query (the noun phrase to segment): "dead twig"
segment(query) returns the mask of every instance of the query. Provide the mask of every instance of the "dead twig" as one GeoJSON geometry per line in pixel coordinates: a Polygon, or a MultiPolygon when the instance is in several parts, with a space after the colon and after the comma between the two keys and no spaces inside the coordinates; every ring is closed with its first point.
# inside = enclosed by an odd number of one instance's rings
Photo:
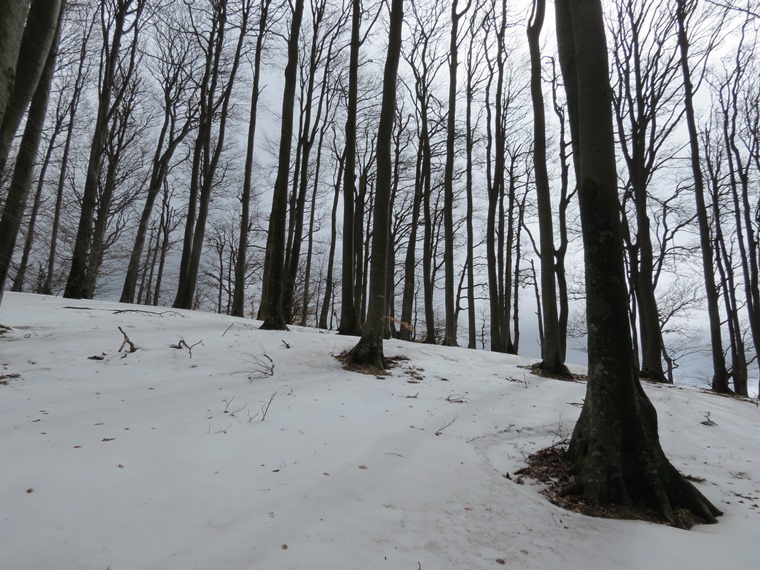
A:
{"type": "Polygon", "coordinates": [[[267,403],[263,405],[261,409],[262,413],[261,421],[262,423],[265,419],[270,407],[272,402],[277,394],[276,390],[271,396],[267,403]]]}
{"type": "Polygon", "coordinates": [[[247,354],[251,358],[247,362],[253,366],[253,370],[248,377],[251,382],[255,380],[274,376],[275,363],[262,347],[263,353],[261,357],[251,354],[247,354]]]}
{"type": "Polygon", "coordinates": [[[182,349],[184,348],[188,350],[189,358],[192,359],[192,352],[193,348],[200,344],[203,345],[203,339],[191,345],[189,345],[181,336],[180,339],[176,344],[171,344],[169,348],[178,349],[182,349]]]}
{"type": "Polygon", "coordinates": [[[435,433],[436,436],[440,436],[444,430],[451,426],[458,418],[458,413],[452,417],[452,419],[442,425],[435,433]]]}
{"type": "MultiPolygon", "coordinates": [[[[188,318],[177,311],[169,310],[160,312],[156,311],[152,311],[136,309],[121,309],[117,310],[113,310],[113,314],[136,313],[154,315],[163,317],[169,315],[179,316],[183,318],[188,318]]],[[[77,308],[75,307],[64,307],[67,308],[77,308]]]]}
{"type": "Polygon", "coordinates": [[[121,345],[118,350],[118,352],[122,352],[126,346],[126,352],[130,353],[134,353],[137,349],[137,348],[122,328],[119,325],[118,329],[123,335],[124,339],[121,345]]]}

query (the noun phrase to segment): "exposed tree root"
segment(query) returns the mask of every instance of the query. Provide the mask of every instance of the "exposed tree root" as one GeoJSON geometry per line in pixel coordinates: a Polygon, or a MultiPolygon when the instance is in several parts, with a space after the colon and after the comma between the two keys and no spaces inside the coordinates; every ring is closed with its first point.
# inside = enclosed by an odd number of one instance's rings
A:
{"type": "Polygon", "coordinates": [[[541,377],[569,381],[585,381],[587,378],[583,375],[575,374],[571,373],[567,367],[563,365],[561,370],[555,370],[544,368],[543,362],[538,362],[528,367],[532,374],[541,377]]]}
{"type": "Polygon", "coordinates": [[[527,460],[528,466],[519,470],[515,474],[531,478],[547,486],[542,492],[553,504],[571,511],[595,517],[632,520],[641,520],[688,529],[696,524],[713,523],[721,513],[711,505],[691,483],[671,466],[671,472],[663,478],[668,480],[667,484],[663,481],[658,486],[658,502],[633,503],[598,502],[586,495],[578,477],[573,472],[578,468],[571,459],[564,442],[539,451],[529,456],[527,460]],[[665,504],[669,505],[667,509],[660,508],[665,504]]]}
{"type": "Polygon", "coordinates": [[[659,442],[656,411],[637,381],[631,404],[618,408],[610,407],[602,413],[591,413],[591,404],[604,395],[587,392],[587,398],[567,449],[538,452],[530,461],[531,466],[548,464],[546,457],[551,456],[556,463],[549,476],[536,477],[542,481],[551,481],[547,495],[556,503],[591,515],[650,520],[681,528],[688,528],[699,523],[709,524],[717,522],[716,517],[722,514],[696,487],[675,469],[664,454],[659,442]]]}

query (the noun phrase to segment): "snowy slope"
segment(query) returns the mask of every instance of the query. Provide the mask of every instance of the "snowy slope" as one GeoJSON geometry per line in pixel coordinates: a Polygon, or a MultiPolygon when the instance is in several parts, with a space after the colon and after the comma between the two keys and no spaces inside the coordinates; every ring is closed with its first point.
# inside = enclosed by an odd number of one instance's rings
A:
{"type": "Polygon", "coordinates": [[[386,343],[386,355],[403,357],[386,378],[345,371],[336,357],[356,340],[297,327],[285,333],[258,331],[256,322],[208,314],[6,293],[0,311],[0,323],[12,327],[0,340],[0,569],[256,569],[403,570],[490,569],[757,568],[760,526],[760,411],[755,403],[722,398],[688,388],[647,386],[659,413],[664,449],[681,471],[706,480],[698,487],[725,513],[718,524],[684,531],[642,522],[593,519],[549,505],[534,485],[504,478],[522,466],[525,455],[570,433],[580,408],[585,385],[533,377],[524,367],[533,361],[504,355],[391,341],[386,343]],[[135,353],[117,352],[123,340],[120,326],[136,345],[135,353]],[[274,364],[272,376],[266,376],[267,356],[274,364]],[[171,348],[182,339],[193,349],[171,348]],[[716,426],[703,425],[707,413],[716,426]]]}

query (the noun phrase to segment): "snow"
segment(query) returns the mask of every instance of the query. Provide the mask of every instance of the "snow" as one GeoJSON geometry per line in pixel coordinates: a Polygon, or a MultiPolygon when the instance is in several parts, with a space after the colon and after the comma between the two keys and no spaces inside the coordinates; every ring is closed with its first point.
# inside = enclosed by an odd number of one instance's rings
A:
{"type": "Polygon", "coordinates": [[[561,510],[544,500],[537,485],[503,477],[524,465],[524,456],[571,433],[584,393],[584,384],[536,378],[525,368],[533,361],[499,354],[391,341],[385,343],[385,355],[403,357],[387,377],[378,377],[345,370],[335,356],[354,345],[355,339],[294,327],[288,332],[259,331],[254,321],[203,313],[7,293],[0,308],[0,323],[12,328],[0,338],[0,568],[5,569],[362,569],[495,569],[758,568],[756,540],[760,532],[760,410],[755,402],[718,397],[692,388],[647,385],[647,390],[658,410],[663,447],[683,473],[706,479],[697,486],[725,513],[717,524],[684,531],[644,522],[597,519],[561,510]],[[119,325],[138,348],[134,353],[117,352],[123,340],[119,325]],[[274,362],[273,376],[266,376],[267,356],[274,362]],[[182,339],[193,349],[171,348],[182,339]]]}

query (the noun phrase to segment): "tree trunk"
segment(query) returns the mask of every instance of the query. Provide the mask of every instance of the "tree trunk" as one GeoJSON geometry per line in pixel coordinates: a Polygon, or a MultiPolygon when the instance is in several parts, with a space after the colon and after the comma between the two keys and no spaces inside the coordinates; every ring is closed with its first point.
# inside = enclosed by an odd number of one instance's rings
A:
{"type": "Polygon", "coordinates": [[[457,326],[454,284],[454,229],[453,218],[454,196],[453,188],[456,128],[456,106],[458,51],[458,22],[470,7],[469,2],[461,13],[457,13],[457,1],[453,0],[451,4],[451,25],[449,51],[449,79],[446,154],[446,162],[444,176],[444,231],[445,237],[444,258],[445,274],[444,278],[445,300],[445,327],[442,345],[457,346],[457,326]]]}
{"type": "Polygon", "coordinates": [[[565,365],[560,340],[559,321],[557,309],[555,274],[555,255],[553,219],[550,188],[547,168],[544,100],[542,89],[542,72],[540,46],[540,37],[545,14],[545,0],[534,0],[532,21],[529,25],[527,31],[531,65],[531,78],[530,83],[534,117],[534,142],[533,155],[539,228],[541,288],[543,323],[543,335],[540,367],[547,373],[569,377],[569,371],[565,365]]]}
{"type": "Polygon", "coordinates": [[[349,76],[347,114],[345,128],[345,164],[343,188],[343,227],[342,254],[341,301],[341,315],[338,333],[343,335],[360,336],[361,328],[357,308],[357,301],[354,296],[355,278],[355,264],[354,217],[355,174],[356,162],[356,125],[358,98],[358,77],[360,36],[361,0],[352,0],[352,24],[349,60],[349,76]]]}
{"type": "MultiPolygon", "coordinates": [[[[51,85],[57,56],[58,26],[55,26],[45,59],[44,68],[39,76],[31,103],[10,186],[0,221],[0,303],[1,303],[10,264],[32,181],[38,151],[46,116],[51,85]]],[[[44,35],[38,39],[42,41],[48,38],[44,35]]],[[[47,34],[48,30],[43,28],[42,33],[47,34]]],[[[57,18],[59,22],[63,19],[57,18]]]]}
{"type": "Polygon", "coordinates": [[[690,0],[677,0],[678,43],[681,56],[681,66],[683,77],[685,114],[689,136],[690,153],[699,228],[703,272],[709,321],[713,370],[712,387],[718,393],[729,393],[728,381],[721,332],[721,320],[718,304],[718,298],[713,265],[713,250],[710,225],[708,220],[703,177],[700,161],[699,143],[693,99],[693,89],[689,64],[689,43],[687,31],[687,22],[694,4],[690,0]]]}
{"type": "MultiPolygon", "coordinates": [[[[8,18],[8,25],[21,25],[18,29],[4,31],[5,24],[0,26],[0,34],[5,31],[5,37],[0,36],[0,41],[8,41],[8,53],[1,57],[12,57],[15,52],[18,56],[12,71],[12,89],[5,105],[2,104],[2,94],[0,94],[0,157],[0,176],[5,170],[9,150],[13,139],[42,78],[59,24],[59,18],[63,10],[63,0],[33,0],[28,12],[21,21],[17,20],[23,8],[23,4],[29,5],[29,2],[20,2],[14,0],[3,6],[3,19],[8,18]],[[22,29],[24,34],[17,52],[15,47],[16,36],[22,29]]],[[[2,82],[7,80],[4,73],[2,82]]],[[[0,48],[5,47],[0,42],[0,48]]]]}
{"type": "Polygon", "coordinates": [[[277,177],[275,183],[270,220],[270,243],[268,251],[269,271],[267,282],[268,293],[265,318],[261,328],[271,330],[287,330],[286,317],[283,310],[283,282],[286,277],[285,258],[288,186],[290,169],[294,106],[298,65],[298,48],[300,29],[304,6],[304,0],[295,0],[288,43],[288,59],[285,71],[285,83],[282,104],[280,142],[277,177]]]}
{"type": "Polygon", "coordinates": [[[337,212],[341,188],[341,182],[344,175],[345,161],[346,154],[344,149],[343,154],[337,157],[338,169],[335,180],[335,189],[333,203],[331,211],[330,240],[327,268],[327,273],[325,281],[325,291],[318,322],[318,328],[323,329],[328,329],[328,317],[332,300],[334,285],[334,264],[337,235],[337,212]]]}
{"type": "Polygon", "coordinates": [[[17,67],[25,23],[31,0],[9,0],[4,3],[3,9],[4,13],[0,21],[0,124],[2,124],[13,91],[17,67]]]}
{"type": "Polygon", "coordinates": [[[267,29],[269,8],[272,0],[260,0],[259,24],[254,52],[253,77],[250,105],[243,190],[241,197],[241,210],[240,231],[238,247],[238,254],[235,265],[234,291],[231,312],[233,316],[243,317],[244,313],[249,223],[253,168],[253,154],[257,121],[258,102],[260,93],[260,73],[264,39],[267,29]]]}
{"type": "Polygon", "coordinates": [[[630,332],[627,322],[627,297],[619,207],[606,42],[600,0],[560,0],[556,4],[558,46],[568,99],[575,102],[570,118],[577,126],[579,201],[585,253],[586,303],[588,334],[588,381],[585,401],[570,443],[569,456],[575,463],[575,482],[564,492],[578,494],[590,505],[614,505],[653,509],[669,524],[688,527],[691,519],[713,523],[720,512],[670,464],[660,447],[655,409],[644,393],[634,371],[630,332]],[[576,81],[566,81],[572,73],[576,81]]]}
{"type": "MultiPolygon", "coordinates": [[[[87,166],[85,184],[70,270],[64,294],[66,298],[85,298],[88,276],[91,269],[89,256],[92,230],[97,198],[99,179],[104,151],[106,146],[109,120],[118,107],[126,82],[120,88],[116,86],[122,41],[130,25],[127,20],[133,0],[125,0],[118,4],[112,20],[107,20],[108,16],[103,6],[101,12],[101,21],[103,32],[103,41],[108,47],[101,62],[101,74],[97,110],[87,166]],[[109,37],[112,29],[114,34],[109,37]]],[[[141,11],[145,0],[135,0],[138,4],[137,10],[141,11]]],[[[133,39],[132,54],[136,49],[136,38],[133,39]]],[[[125,78],[131,76],[131,69],[124,72],[125,78]]],[[[137,23],[131,23],[135,28],[137,33],[137,23]]]]}
{"type": "Polygon", "coordinates": [[[377,139],[377,176],[374,211],[369,302],[367,316],[359,342],[350,352],[350,360],[356,364],[366,365],[380,369],[385,369],[386,363],[383,352],[383,335],[387,304],[386,293],[387,263],[389,240],[390,204],[393,171],[391,148],[395,110],[397,73],[400,56],[403,18],[403,0],[392,0],[388,46],[383,81],[383,93],[377,139]]]}

